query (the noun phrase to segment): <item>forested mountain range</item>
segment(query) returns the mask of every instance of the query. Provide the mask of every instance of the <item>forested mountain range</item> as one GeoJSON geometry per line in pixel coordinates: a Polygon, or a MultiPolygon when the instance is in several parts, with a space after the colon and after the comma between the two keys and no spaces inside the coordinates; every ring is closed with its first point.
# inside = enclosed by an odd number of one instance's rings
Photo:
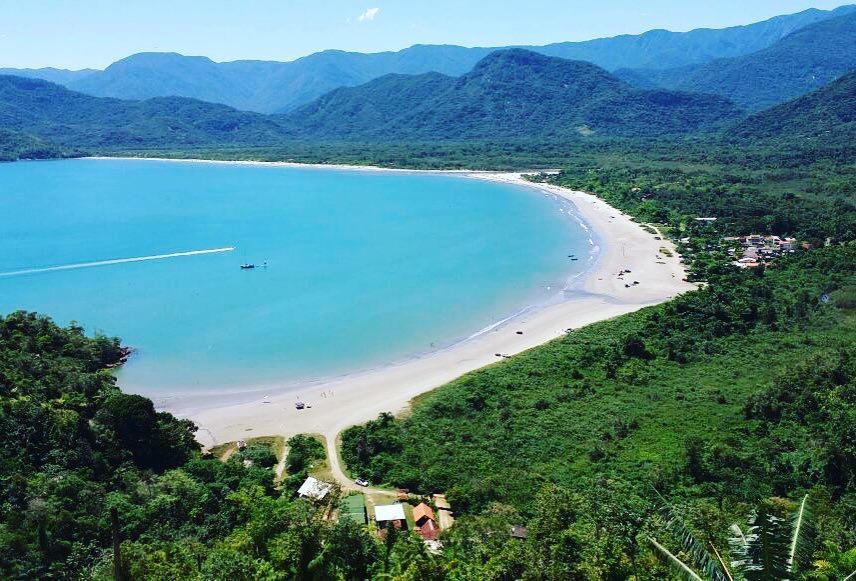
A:
{"type": "Polygon", "coordinates": [[[641,87],[660,87],[675,90],[721,95],[730,99],[743,108],[753,111],[758,111],[800,96],[817,89],[844,74],[856,69],[856,13],[852,12],[807,26],[788,35],[767,48],[751,54],[730,58],[718,59],[706,63],[668,69],[630,70],[616,71],[618,76],[641,87]]]}
{"type": "MultiPolygon", "coordinates": [[[[163,97],[134,101],[89,96],[43,80],[0,75],[0,159],[53,157],[79,153],[143,150],[179,151],[213,147],[252,148],[288,147],[298,143],[347,142],[384,143],[550,140],[565,142],[591,138],[661,138],[697,134],[715,135],[722,131],[742,139],[820,136],[823,142],[843,143],[852,132],[853,76],[849,75],[819,91],[743,121],[744,113],[726,98],[715,95],[635,87],[592,63],[555,58],[519,48],[488,53],[471,71],[457,78],[432,72],[420,75],[387,75],[357,87],[342,87],[289,114],[265,115],[183,97],[163,97]]],[[[845,44],[856,38],[845,34],[856,14],[818,24],[832,27],[845,44]]]]}
{"type": "MultiPolygon", "coordinates": [[[[24,70],[2,69],[0,73],[42,78],[91,95],[136,100],[162,96],[181,96],[226,104],[238,109],[268,113],[291,111],[339,87],[359,85],[387,74],[417,74],[436,72],[451,76],[463,75],[489,53],[506,47],[472,48],[450,45],[417,45],[400,51],[369,54],[331,50],[317,53],[289,62],[247,60],[221,63],[199,56],[185,56],[173,53],[139,53],[117,61],[103,71],[64,71],[53,69],[24,70]]],[[[840,15],[853,12],[856,6],[850,5],[829,12],[813,9],[752,24],[721,29],[699,29],[687,32],[654,30],[638,35],[626,35],[580,42],[565,42],[546,45],[521,47],[550,56],[592,62],[608,70],[625,69],[662,69],[703,64],[716,59],[738,57],[767,48],[789,34],[806,26],[840,15]]]]}
{"type": "Polygon", "coordinates": [[[721,97],[636,89],[593,64],[550,57],[518,48],[488,54],[472,71],[458,78],[432,73],[414,76],[388,75],[359,87],[339,89],[289,115],[272,116],[240,111],[225,106],[179,97],[159,97],[138,102],[88,96],[45,81],[10,76],[0,77],[0,128],[34,136],[65,147],[104,149],[114,148],[193,147],[208,145],[270,146],[298,139],[313,141],[361,140],[376,141],[428,139],[432,140],[523,139],[560,137],[575,139],[593,133],[605,136],[661,136],[719,129],[741,117],[738,109],[721,97]]]}
{"type": "Polygon", "coordinates": [[[575,137],[590,133],[615,136],[648,136],[677,134],[717,129],[738,118],[741,112],[728,101],[719,97],[660,90],[652,91],[638,90],[592,63],[549,57],[522,48],[492,52],[477,64],[471,72],[457,78],[431,73],[415,76],[389,75],[355,88],[341,88],[282,118],[299,135],[315,138],[379,140],[521,138],[575,137]]]}

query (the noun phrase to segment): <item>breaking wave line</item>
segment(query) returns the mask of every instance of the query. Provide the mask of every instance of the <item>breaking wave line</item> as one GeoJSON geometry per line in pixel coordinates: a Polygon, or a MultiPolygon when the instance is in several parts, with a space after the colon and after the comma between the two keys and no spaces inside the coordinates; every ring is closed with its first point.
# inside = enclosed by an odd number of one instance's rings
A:
{"type": "Polygon", "coordinates": [[[201,250],[196,250],[148,256],[124,258],[56,266],[20,270],[0,273],[0,277],[7,277],[50,272],[104,266],[128,263],[167,259],[181,257],[229,252],[235,250],[235,247],[225,247],[220,248],[201,250]]]}

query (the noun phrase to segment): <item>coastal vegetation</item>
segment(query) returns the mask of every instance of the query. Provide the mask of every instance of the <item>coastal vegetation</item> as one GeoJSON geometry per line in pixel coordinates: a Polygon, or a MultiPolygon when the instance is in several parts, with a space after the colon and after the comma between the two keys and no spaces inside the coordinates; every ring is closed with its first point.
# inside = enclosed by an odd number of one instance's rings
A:
{"type": "Polygon", "coordinates": [[[0,130],[0,161],[12,161],[24,159],[52,159],[74,155],[70,152],[66,152],[62,149],[40,138],[28,134],[7,130],[0,130]]]}

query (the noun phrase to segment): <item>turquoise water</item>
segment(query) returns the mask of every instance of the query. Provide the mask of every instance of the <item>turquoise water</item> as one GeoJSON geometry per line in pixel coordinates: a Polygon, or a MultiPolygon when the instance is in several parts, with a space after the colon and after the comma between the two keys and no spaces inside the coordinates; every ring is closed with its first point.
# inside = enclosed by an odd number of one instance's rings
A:
{"type": "Polygon", "coordinates": [[[570,215],[569,206],[528,188],[445,175],[367,172],[287,167],[121,160],[71,160],[0,164],[0,201],[5,212],[0,240],[0,313],[22,308],[47,313],[63,325],[73,320],[90,330],[118,336],[139,350],[119,375],[123,388],[153,396],[219,390],[321,377],[396,361],[464,338],[528,305],[553,297],[588,261],[570,262],[568,254],[588,255],[588,236],[570,215]],[[24,270],[228,247],[236,250],[32,273],[8,274],[24,270]],[[245,271],[238,268],[244,260],[269,266],[245,271]]]}

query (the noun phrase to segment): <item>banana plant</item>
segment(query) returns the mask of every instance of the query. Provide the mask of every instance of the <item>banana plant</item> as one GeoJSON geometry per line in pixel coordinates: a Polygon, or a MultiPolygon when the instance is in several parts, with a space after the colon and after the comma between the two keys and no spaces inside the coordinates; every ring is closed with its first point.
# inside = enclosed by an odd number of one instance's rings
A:
{"type": "Polygon", "coordinates": [[[655,554],[674,571],[678,578],[695,581],[784,581],[794,579],[796,565],[809,562],[815,536],[806,494],[790,519],[778,517],[765,507],[755,511],[750,517],[745,531],[737,525],[731,525],[729,543],[732,559],[728,565],[712,542],[709,549],[695,538],[677,514],[667,505],[662,509],[666,519],[666,526],[674,535],[683,549],[691,558],[689,563],[672,553],[653,538],[649,538],[655,554]]]}

